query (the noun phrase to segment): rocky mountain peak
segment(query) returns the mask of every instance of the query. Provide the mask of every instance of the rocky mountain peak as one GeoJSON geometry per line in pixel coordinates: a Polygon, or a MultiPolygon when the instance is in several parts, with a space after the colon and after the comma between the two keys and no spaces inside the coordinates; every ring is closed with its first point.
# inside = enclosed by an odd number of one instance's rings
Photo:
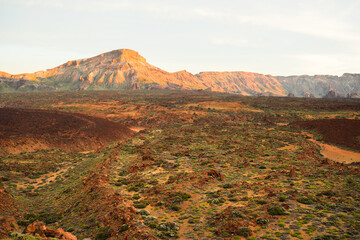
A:
{"type": "Polygon", "coordinates": [[[115,50],[96,56],[99,57],[106,58],[119,59],[119,62],[146,62],[146,59],[143,57],[137,52],[133,50],[127,49],[117,49],[119,50],[115,50]]]}

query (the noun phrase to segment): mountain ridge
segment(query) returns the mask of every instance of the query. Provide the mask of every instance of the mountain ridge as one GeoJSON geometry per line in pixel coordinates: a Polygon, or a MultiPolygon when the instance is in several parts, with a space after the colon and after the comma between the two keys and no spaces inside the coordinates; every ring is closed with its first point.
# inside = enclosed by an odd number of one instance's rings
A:
{"type": "Polygon", "coordinates": [[[236,93],[244,95],[268,95],[285,96],[289,94],[300,97],[305,97],[313,95],[317,97],[325,96],[330,91],[331,87],[341,96],[352,93],[360,95],[360,74],[344,73],[341,77],[329,75],[318,75],[310,76],[306,75],[294,76],[275,76],[242,71],[205,71],[195,74],[183,70],[171,73],[150,64],[136,51],[129,49],[117,49],[88,58],[68,61],[56,67],[41,71],[14,75],[4,72],[0,72],[0,91],[35,90],[86,90],[127,89],[131,90],[142,89],[173,89],[196,90],[208,90],[222,92],[236,93]]]}
{"type": "Polygon", "coordinates": [[[296,96],[301,97],[306,97],[310,94],[312,94],[316,97],[322,97],[327,95],[330,91],[334,91],[338,97],[345,97],[348,95],[360,95],[360,74],[354,73],[345,73],[340,76],[334,75],[302,75],[280,76],[275,76],[275,78],[279,80],[280,84],[286,89],[287,93],[292,93],[296,96]]]}

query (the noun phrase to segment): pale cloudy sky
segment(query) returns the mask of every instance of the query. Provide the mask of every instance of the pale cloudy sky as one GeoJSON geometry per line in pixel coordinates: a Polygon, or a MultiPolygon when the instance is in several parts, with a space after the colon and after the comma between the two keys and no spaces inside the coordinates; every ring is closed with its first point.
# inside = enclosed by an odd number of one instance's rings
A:
{"type": "Polygon", "coordinates": [[[12,73],[34,72],[57,66],[69,60],[91,57],[110,50],[125,48],[136,50],[150,63],[167,71],[172,72],[186,69],[194,74],[203,71],[247,71],[277,75],[310,74],[335,74],[340,75],[345,72],[360,73],[360,0],[182,0],[46,0],[0,0],[0,71],[12,73]]]}

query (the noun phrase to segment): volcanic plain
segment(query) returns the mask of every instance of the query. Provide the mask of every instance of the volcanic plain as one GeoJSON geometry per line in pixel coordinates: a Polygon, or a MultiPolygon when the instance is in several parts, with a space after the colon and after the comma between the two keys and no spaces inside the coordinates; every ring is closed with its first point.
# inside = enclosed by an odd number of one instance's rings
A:
{"type": "Polygon", "coordinates": [[[352,162],[342,161],[341,157],[334,161],[324,156],[321,144],[326,144],[358,155],[360,147],[360,101],[355,99],[322,99],[275,97],[248,97],[231,94],[202,91],[150,90],[112,91],[13,93],[0,95],[0,118],[0,238],[23,239],[240,239],[360,239],[360,159],[354,158],[352,162]]]}

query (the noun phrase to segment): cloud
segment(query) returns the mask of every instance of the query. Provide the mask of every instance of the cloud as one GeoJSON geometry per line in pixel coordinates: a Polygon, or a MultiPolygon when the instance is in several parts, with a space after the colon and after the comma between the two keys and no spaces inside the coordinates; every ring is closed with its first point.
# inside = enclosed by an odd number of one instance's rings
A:
{"type": "Polygon", "coordinates": [[[183,0],[183,2],[167,0],[155,0],[151,1],[139,0],[124,0],[120,1],[110,0],[97,1],[93,0],[17,0],[13,1],[24,4],[28,6],[37,6],[64,9],[70,9],[76,11],[85,11],[98,14],[111,13],[126,14],[130,12],[140,16],[145,15],[155,19],[167,19],[176,20],[182,22],[203,20],[204,21],[215,21],[219,24],[232,24],[233,28],[239,27],[254,26],[308,35],[310,36],[343,41],[360,41],[360,17],[355,18],[359,22],[352,22],[346,18],[346,15],[357,15],[360,10],[360,2],[355,0],[349,1],[345,4],[335,1],[303,1],[296,3],[279,0],[270,2],[265,0],[253,2],[249,1],[195,1],[183,0]]]}

